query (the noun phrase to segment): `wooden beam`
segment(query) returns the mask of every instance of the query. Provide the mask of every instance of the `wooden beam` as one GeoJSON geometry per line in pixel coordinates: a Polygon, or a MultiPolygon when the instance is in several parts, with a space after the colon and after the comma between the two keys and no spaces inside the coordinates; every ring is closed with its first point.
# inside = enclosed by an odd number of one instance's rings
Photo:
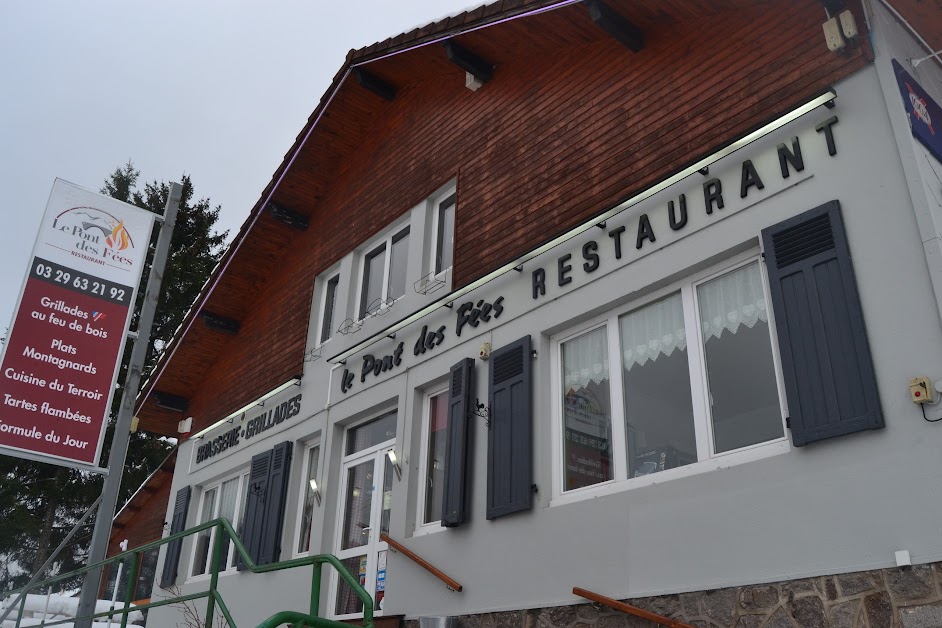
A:
{"type": "Polygon", "coordinates": [[[376,76],[365,71],[359,68],[354,68],[353,72],[356,80],[359,85],[388,101],[394,100],[396,93],[396,89],[390,84],[376,76]]]}
{"type": "Polygon", "coordinates": [[[492,77],[494,65],[450,39],[444,42],[444,45],[448,59],[457,66],[474,76],[482,83],[489,81],[492,77]]]}
{"type": "Polygon", "coordinates": [[[303,231],[307,229],[308,225],[308,220],[306,216],[288,208],[277,204],[273,202],[269,202],[268,207],[271,212],[273,217],[288,226],[296,230],[303,231]]]}
{"type": "Polygon", "coordinates": [[[832,15],[836,15],[845,8],[845,4],[844,0],[820,0],[821,5],[832,15]]]}
{"type": "Polygon", "coordinates": [[[214,330],[233,335],[238,334],[240,329],[240,322],[230,318],[226,317],[204,310],[199,315],[206,327],[214,330]]]}
{"type": "Polygon", "coordinates": [[[590,15],[594,23],[615,39],[634,52],[638,52],[644,48],[644,41],[643,32],[636,26],[623,17],[601,0],[586,0],[590,15]]]}
{"type": "Polygon", "coordinates": [[[577,587],[573,587],[572,592],[576,595],[622,612],[627,613],[669,628],[695,628],[689,624],[639,608],[593,592],[577,587]]]}
{"type": "Polygon", "coordinates": [[[156,405],[161,408],[178,412],[185,413],[188,408],[188,399],[181,396],[166,392],[154,390],[151,395],[156,405]]]}
{"type": "Polygon", "coordinates": [[[396,551],[401,553],[439,579],[451,590],[460,593],[463,589],[462,585],[400,543],[391,538],[386,533],[381,533],[380,538],[396,551]]]}

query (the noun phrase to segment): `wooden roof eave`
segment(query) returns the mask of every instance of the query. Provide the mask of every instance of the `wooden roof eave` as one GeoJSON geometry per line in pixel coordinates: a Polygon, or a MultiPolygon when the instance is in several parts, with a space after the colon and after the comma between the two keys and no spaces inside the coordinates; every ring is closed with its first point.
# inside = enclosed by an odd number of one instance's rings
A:
{"type": "MultiPolygon", "coordinates": [[[[288,151],[236,236],[229,245],[170,341],[162,352],[150,376],[142,386],[135,404],[136,412],[140,412],[152,397],[158,381],[169,366],[191,327],[221,281],[224,274],[242,247],[305,144],[353,68],[500,22],[521,17],[530,13],[569,5],[581,0],[537,0],[533,2],[522,0],[502,0],[412,31],[396,38],[395,46],[391,38],[358,50],[350,50],[343,65],[338,71],[314,111],[288,151]]],[[[156,432],[172,436],[166,429],[156,432]]],[[[148,429],[147,420],[142,428],[148,429]]]]}

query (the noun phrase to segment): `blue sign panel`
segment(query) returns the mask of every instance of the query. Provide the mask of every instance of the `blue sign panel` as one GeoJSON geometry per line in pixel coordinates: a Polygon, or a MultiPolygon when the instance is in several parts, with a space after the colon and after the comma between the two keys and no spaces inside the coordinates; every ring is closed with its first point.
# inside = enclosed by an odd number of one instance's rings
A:
{"type": "Polygon", "coordinates": [[[894,59],[892,62],[913,135],[942,163],[942,109],[926,92],[906,70],[894,59]]]}

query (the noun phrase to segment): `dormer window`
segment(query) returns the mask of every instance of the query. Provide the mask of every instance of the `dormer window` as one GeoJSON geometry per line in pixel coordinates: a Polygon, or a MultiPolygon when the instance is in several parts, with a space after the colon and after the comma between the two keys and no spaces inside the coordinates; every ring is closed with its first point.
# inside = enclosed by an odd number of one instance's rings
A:
{"type": "Polygon", "coordinates": [[[454,230],[456,195],[453,189],[435,205],[435,216],[436,230],[434,270],[436,276],[448,271],[453,265],[454,230]]]}
{"type": "Polygon", "coordinates": [[[326,283],[323,292],[321,301],[322,305],[319,344],[327,342],[332,336],[337,304],[337,292],[340,278],[339,273],[329,278],[326,283]]]}
{"type": "Polygon", "coordinates": [[[364,255],[363,264],[363,272],[360,290],[359,319],[362,319],[381,308],[386,307],[405,294],[407,280],[406,276],[409,244],[409,228],[407,227],[394,233],[364,255]]]}

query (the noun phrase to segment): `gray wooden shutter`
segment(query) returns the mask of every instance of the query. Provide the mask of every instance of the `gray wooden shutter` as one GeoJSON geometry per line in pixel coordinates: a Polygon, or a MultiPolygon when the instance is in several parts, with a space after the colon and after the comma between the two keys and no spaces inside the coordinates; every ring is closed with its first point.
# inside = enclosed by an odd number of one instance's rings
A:
{"type": "MultiPolygon", "coordinates": [[[[160,588],[167,589],[175,585],[181,552],[183,539],[178,539],[168,543],[160,583],[160,588]]],[[[170,535],[181,532],[185,529],[189,503],[192,491],[189,485],[178,490],[171,519],[170,535]]]]}
{"type": "Polygon", "coordinates": [[[835,200],[766,229],[762,233],[789,411],[789,425],[794,446],[864,430],[882,428],[884,423],[873,365],[839,202],[835,200]]]}
{"type": "Polygon", "coordinates": [[[287,441],[275,446],[271,451],[272,455],[264,513],[264,522],[257,564],[261,565],[277,562],[280,556],[281,543],[285,511],[288,492],[288,484],[293,446],[293,442],[287,441]]]}
{"type": "Polygon", "coordinates": [[[529,335],[515,342],[494,351],[491,356],[489,372],[489,391],[490,425],[488,436],[487,520],[531,508],[532,461],[531,376],[531,345],[529,335]]]}
{"type": "MultiPolygon", "coordinates": [[[[266,505],[266,498],[273,451],[269,450],[253,456],[248,480],[249,484],[246,499],[246,505],[244,519],[242,527],[242,540],[249,555],[258,565],[263,531],[266,505]]],[[[245,566],[240,556],[237,565],[239,571],[243,570],[245,566]]]]}
{"type": "Polygon", "coordinates": [[[471,396],[473,385],[474,359],[465,358],[451,368],[448,405],[447,433],[441,525],[448,527],[455,527],[466,521],[468,486],[470,474],[467,468],[469,459],[468,452],[470,433],[469,413],[471,409],[471,396]]]}

